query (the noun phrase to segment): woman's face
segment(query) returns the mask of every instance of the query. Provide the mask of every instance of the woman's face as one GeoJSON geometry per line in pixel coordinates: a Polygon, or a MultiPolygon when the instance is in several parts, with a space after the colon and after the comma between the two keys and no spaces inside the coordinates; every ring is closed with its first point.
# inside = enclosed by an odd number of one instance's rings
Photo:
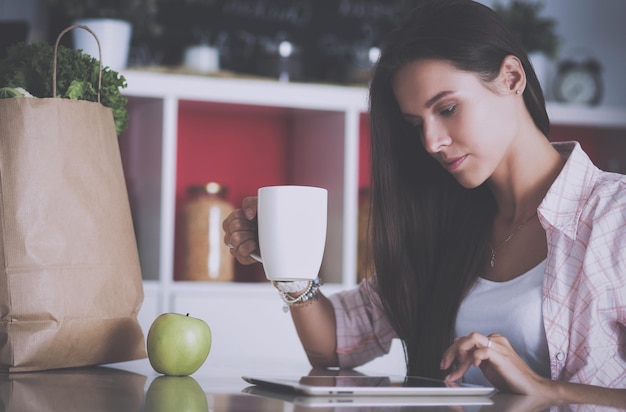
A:
{"type": "Polygon", "coordinates": [[[426,151],[434,158],[465,187],[472,188],[479,186],[492,175],[503,159],[513,139],[516,128],[511,93],[498,92],[498,78],[488,85],[474,73],[459,70],[446,61],[433,59],[426,59],[408,63],[398,70],[393,80],[393,90],[404,118],[416,128],[415,138],[420,138],[426,151]]]}

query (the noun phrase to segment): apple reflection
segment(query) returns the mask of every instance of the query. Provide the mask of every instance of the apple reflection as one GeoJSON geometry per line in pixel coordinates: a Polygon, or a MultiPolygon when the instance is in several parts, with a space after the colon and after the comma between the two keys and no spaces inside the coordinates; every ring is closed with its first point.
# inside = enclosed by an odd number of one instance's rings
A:
{"type": "Polygon", "coordinates": [[[158,376],[151,383],[146,393],[145,408],[145,412],[207,412],[209,409],[206,394],[202,388],[195,379],[189,376],[158,376]]]}

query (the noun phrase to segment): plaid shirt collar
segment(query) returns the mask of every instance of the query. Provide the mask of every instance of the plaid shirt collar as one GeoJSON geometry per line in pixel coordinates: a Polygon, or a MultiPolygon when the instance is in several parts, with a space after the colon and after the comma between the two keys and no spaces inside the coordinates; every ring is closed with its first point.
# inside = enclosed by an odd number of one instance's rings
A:
{"type": "Polygon", "coordinates": [[[567,158],[565,165],[551,186],[539,207],[538,212],[544,228],[551,227],[572,239],[576,239],[576,232],[581,215],[583,211],[583,206],[590,196],[593,189],[598,170],[593,164],[578,142],[560,142],[552,144],[559,153],[567,158]]]}

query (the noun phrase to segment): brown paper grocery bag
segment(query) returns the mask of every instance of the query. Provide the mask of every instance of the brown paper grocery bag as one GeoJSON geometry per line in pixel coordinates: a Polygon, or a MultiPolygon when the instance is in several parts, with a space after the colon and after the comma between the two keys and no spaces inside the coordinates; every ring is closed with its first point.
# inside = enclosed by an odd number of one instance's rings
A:
{"type": "Polygon", "coordinates": [[[28,371],[80,366],[131,360],[145,357],[144,337],[136,317],[144,297],[136,243],[117,139],[111,110],[98,103],[57,98],[24,98],[0,99],[0,370],[28,371]]]}

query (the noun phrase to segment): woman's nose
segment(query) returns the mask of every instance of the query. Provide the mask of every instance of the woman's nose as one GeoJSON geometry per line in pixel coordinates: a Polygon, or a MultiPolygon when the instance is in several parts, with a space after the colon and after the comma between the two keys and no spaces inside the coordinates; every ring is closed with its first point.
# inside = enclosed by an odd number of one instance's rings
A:
{"type": "Polygon", "coordinates": [[[443,127],[436,121],[431,121],[429,122],[425,121],[422,127],[422,142],[425,149],[428,153],[438,153],[444,147],[450,144],[451,140],[447,133],[446,129],[443,127]]]}

